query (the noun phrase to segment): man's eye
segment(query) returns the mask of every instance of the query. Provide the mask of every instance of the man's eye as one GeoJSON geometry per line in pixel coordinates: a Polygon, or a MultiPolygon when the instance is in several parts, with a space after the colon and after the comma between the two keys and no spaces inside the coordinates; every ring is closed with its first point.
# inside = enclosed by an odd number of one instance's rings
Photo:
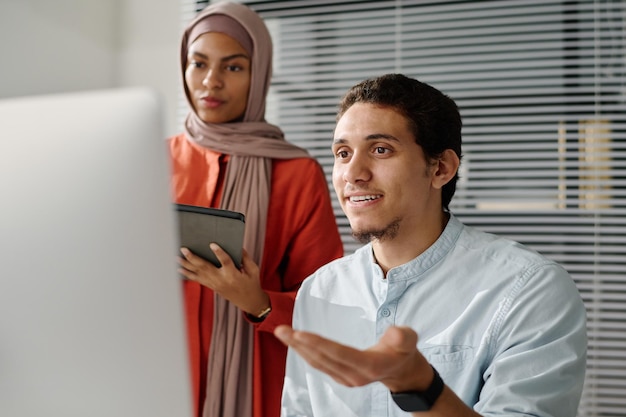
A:
{"type": "Polygon", "coordinates": [[[380,154],[384,154],[388,152],[388,149],[384,147],[376,147],[375,149],[375,153],[380,154]]]}
{"type": "Polygon", "coordinates": [[[347,157],[349,152],[341,150],[336,153],[336,155],[337,157],[342,159],[347,157]]]}

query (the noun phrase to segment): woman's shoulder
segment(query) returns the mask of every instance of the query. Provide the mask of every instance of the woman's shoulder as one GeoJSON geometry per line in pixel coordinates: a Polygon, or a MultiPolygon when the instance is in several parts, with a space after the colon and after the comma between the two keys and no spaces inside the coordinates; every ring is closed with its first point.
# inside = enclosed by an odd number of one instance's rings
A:
{"type": "Polygon", "coordinates": [[[177,154],[176,150],[180,149],[187,146],[188,141],[184,132],[179,133],[167,138],[166,142],[169,148],[173,154],[177,154]]]}
{"type": "Polygon", "coordinates": [[[301,157],[303,158],[285,159],[274,159],[272,165],[272,176],[274,185],[283,185],[292,187],[296,184],[302,184],[298,187],[317,187],[317,185],[326,182],[325,175],[321,165],[315,158],[309,157],[301,157]]]}
{"type": "Polygon", "coordinates": [[[174,142],[176,143],[187,139],[184,132],[180,132],[167,138],[167,141],[171,143],[174,142]]]}
{"type": "Polygon", "coordinates": [[[167,143],[171,156],[176,159],[186,160],[190,158],[206,158],[213,159],[219,157],[221,153],[195,143],[189,139],[185,133],[180,133],[167,138],[167,143]]]}
{"type": "Polygon", "coordinates": [[[283,159],[273,159],[273,168],[276,173],[277,170],[286,171],[292,171],[296,173],[300,173],[301,176],[303,172],[317,171],[321,170],[321,166],[319,162],[313,157],[297,157],[299,158],[283,159]]]}

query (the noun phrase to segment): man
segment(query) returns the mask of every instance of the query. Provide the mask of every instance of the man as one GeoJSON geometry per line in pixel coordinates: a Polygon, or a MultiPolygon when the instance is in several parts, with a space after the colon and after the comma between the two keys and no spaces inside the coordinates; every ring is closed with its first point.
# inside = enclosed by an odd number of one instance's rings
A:
{"type": "Polygon", "coordinates": [[[352,254],[322,267],[304,282],[297,296],[292,328],[280,325],[274,334],[290,347],[282,404],[282,416],[364,416],[459,416],[575,416],[582,390],[586,361],[585,309],[574,282],[560,265],[517,243],[464,226],[447,208],[454,192],[461,155],[461,119],[455,102],[435,88],[402,75],[392,74],[367,80],[351,88],[340,104],[332,149],[335,156],[332,183],[356,238],[368,244],[352,254]]]}

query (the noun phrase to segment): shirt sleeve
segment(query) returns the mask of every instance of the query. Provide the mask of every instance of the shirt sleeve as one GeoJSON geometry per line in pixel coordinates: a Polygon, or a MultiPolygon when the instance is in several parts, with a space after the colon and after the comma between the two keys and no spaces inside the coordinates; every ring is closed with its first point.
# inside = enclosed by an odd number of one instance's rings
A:
{"type": "MultiPolygon", "coordinates": [[[[307,369],[308,365],[304,359],[293,350],[289,348],[287,355],[285,378],[282,395],[281,408],[281,417],[312,417],[313,414],[309,390],[307,386],[306,375],[309,373],[307,369]]],[[[297,303],[293,318],[293,324],[294,328],[301,328],[301,321],[300,319],[302,306],[297,303]]],[[[300,293],[300,296],[307,296],[300,293]]]]}
{"type": "Polygon", "coordinates": [[[474,410],[485,416],[528,416],[575,417],[582,390],[586,366],[586,312],[577,288],[567,272],[555,263],[539,265],[534,271],[527,271],[528,278],[521,284],[514,287],[509,297],[503,301],[494,330],[493,359],[485,371],[483,377],[485,382],[474,410]]]}

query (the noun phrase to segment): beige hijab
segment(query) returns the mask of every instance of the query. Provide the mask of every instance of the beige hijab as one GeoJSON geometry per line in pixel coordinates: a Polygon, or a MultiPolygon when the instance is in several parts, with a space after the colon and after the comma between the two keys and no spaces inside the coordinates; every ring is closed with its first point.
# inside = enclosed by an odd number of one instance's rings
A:
{"type": "MultiPolygon", "coordinates": [[[[181,60],[184,84],[184,75],[187,65],[187,48],[200,34],[214,30],[222,32],[236,39],[241,37],[241,29],[248,33],[251,43],[251,80],[247,106],[243,121],[219,124],[204,123],[193,110],[188,115],[185,124],[185,131],[188,139],[202,146],[231,155],[226,171],[224,189],[221,201],[221,208],[242,212],[246,217],[246,230],[244,238],[244,246],[255,262],[260,266],[263,254],[271,179],[271,160],[310,157],[306,151],[286,142],[280,128],[265,122],[265,102],[272,75],[272,39],[262,19],[254,12],[242,4],[221,2],[209,6],[199,13],[184,32],[181,48],[181,60]],[[218,24],[211,25],[211,16],[220,15],[218,24]],[[224,21],[232,23],[232,30],[224,27],[224,21]],[[224,19],[224,15],[233,20],[224,19]]],[[[253,328],[238,308],[216,294],[213,329],[208,363],[207,390],[202,417],[244,417],[252,415],[253,328]]],[[[193,104],[185,84],[186,96],[192,110],[193,104]]]]}

